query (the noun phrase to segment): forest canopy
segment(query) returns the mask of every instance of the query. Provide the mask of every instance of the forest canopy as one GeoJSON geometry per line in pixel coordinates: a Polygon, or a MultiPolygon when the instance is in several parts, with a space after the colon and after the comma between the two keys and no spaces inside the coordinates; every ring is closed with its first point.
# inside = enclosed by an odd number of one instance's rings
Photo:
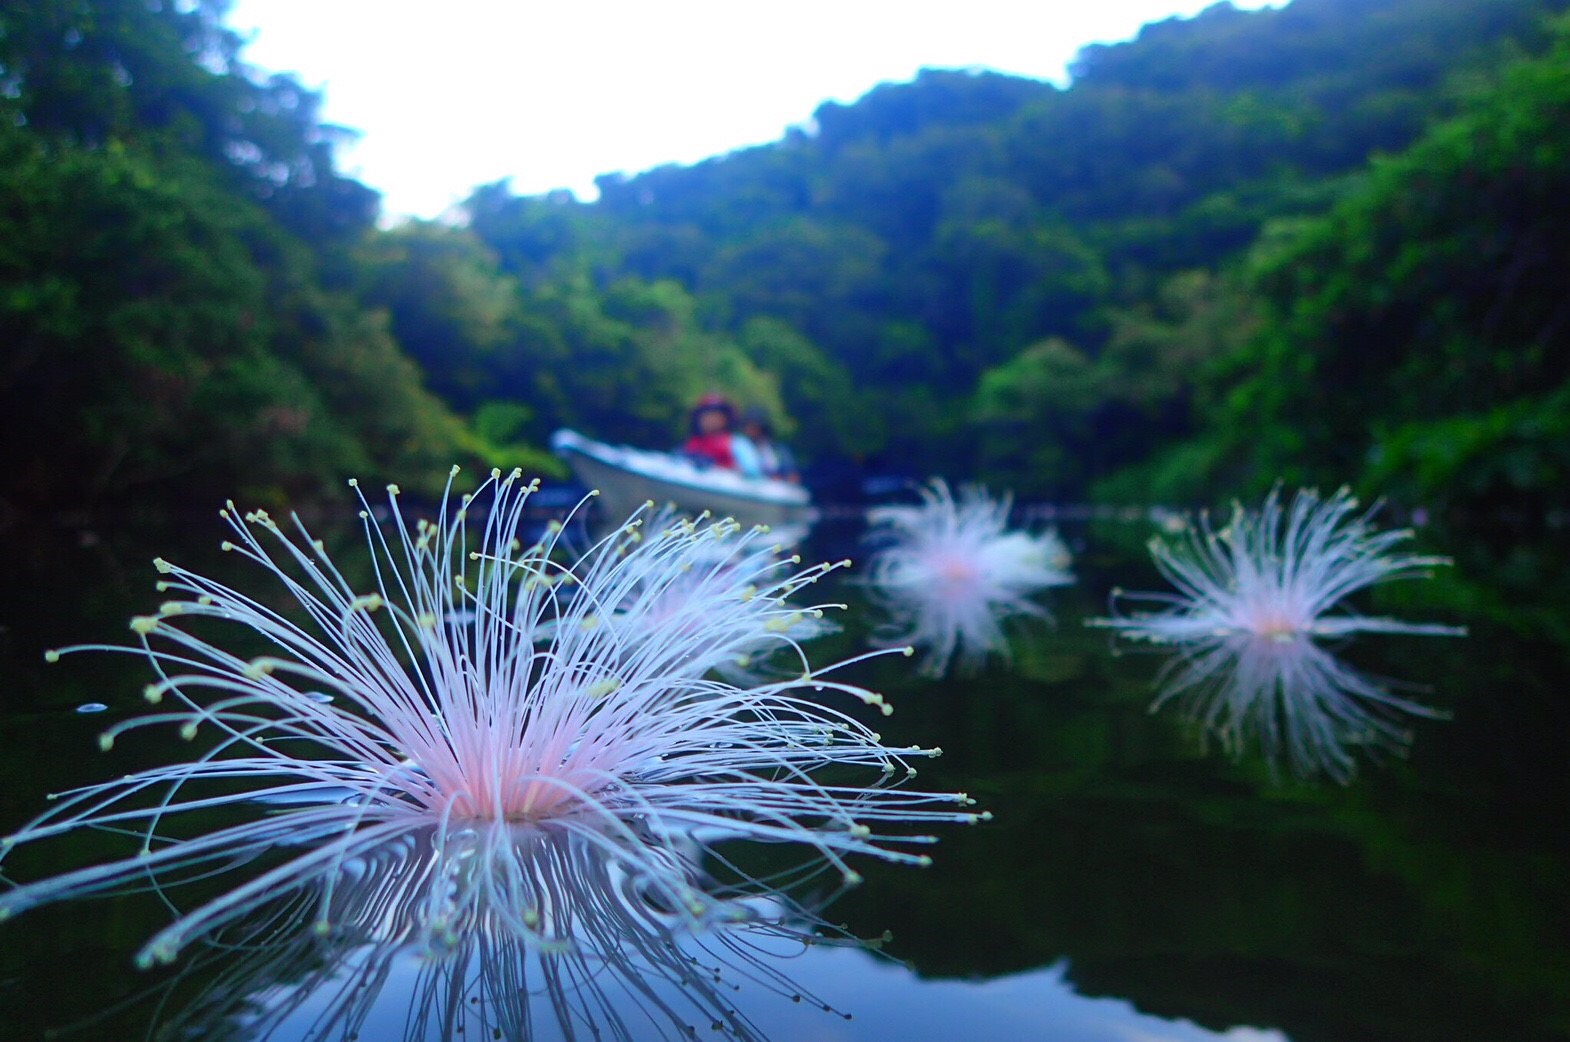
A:
{"type": "Polygon", "coordinates": [[[1570,33],[1562,0],[1304,0],[1248,13],[1223,4],[1081,52],[1068,87],[977,71],[928,70],[848,104],[827,103],[779,141],[697,163],[598,179],[599,199],[514,195],[504,182],[475,188],[459,220],[378,227],[376,194],[335,169],[343,131],[323,123],[316,93],[245,65],[220,1],[40,0],[0,14],[0,435],[18,458],[0,481],[0,501],[24,512],[177,500],[199,491],[310,498],[348,474],[430,488],[455,460],[553,471],[542,445],[559,425],[605,439],[663,448],[678,438],[686,405],[710,390],[765,409],[815,469],[977,477],[1034,496],[1201,502],[1286,481],[1363,484],[1410,502],[1472,507],[1504,500],[1530,512],[1562,506],[1570,443],[1568,193],[1570,181],[1570,33]]]}

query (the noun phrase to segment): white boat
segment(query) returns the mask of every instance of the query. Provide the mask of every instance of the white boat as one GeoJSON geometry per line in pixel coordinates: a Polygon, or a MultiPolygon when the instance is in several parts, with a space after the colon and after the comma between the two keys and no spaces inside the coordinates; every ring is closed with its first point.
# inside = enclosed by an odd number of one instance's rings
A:
{"type": "Polygon", "coordinates": [[[794,526],[810,524],[816,517],[809,492],[800,485],[769,478],[750,478],[730,469],[703,466],[682,455],[608,444],[591,439],[565,428],[552,434],[551,449],[569,463],[579,481],[600,493],[599,500],[605,518],[624,519],[649,500],[658,505],[672,504],[684,513],[697,514],[706,510],[717,517],[730,517],[744,525],[794,526]]]}

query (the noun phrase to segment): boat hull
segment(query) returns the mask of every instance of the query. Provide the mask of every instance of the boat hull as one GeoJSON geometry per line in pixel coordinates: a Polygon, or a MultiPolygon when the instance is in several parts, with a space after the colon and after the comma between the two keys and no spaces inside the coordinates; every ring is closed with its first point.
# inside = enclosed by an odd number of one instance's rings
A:
{"type": "Polygon", "coordinates": [[[659,505],[671,504],[684,513],[697,514],[707,510],[715,517],[730,517],[744,525],[808,525],[817,517],[808,492],[800,486],[776,480],[747,478],[733,471],[700,467],[681,456],[605,444],[564,429],[552,436],[552,450],[569,463],[579,481],[598,492],[601,509],[607,518],[622,520],[649,501],[659,505]]]}

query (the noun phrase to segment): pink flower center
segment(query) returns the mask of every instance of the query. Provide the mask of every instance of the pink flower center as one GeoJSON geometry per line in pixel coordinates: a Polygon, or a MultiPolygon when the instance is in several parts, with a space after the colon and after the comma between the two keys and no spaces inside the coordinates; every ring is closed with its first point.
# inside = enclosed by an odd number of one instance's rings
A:
{"type": "Polygon", "coordinates": [[[430,749],[426,768],[435,791],[425,798],[427,802],[438,803],[457,819],[534,823],[569,813],[612,784],[621,762],[620,744],[613,739],[577,735],[574,728],[563,728],[543,740],[518,744],[507,742],[484,748],[496,738],[479,730],[468,737],[473,746],[430,749]]]}
{"type": "Polygon", "coordinates": [[[933,571],[937,580],[946,586],[967,586],[976,582],[979,576],[979,571],[973,560],[965,556],[949,553],[937,556],[933,563],[933,571]]]}
{"type": "Polygon", "coordinates": [[[1247,628],[1260,637],[1278,639],[1289,638],[1298,634],[1302,629],[1301,621],[1295,617],[1278,609],[1261,613],[1250,618],[1247,623],[1247,628]]]}

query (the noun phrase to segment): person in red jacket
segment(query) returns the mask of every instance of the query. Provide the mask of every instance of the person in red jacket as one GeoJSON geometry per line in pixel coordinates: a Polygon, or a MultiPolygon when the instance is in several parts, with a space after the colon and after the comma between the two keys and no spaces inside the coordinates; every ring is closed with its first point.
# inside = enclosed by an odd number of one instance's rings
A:
{"type": "Polygon", "coordinates": [[[710,393],[700,399],[690,415],[690,435],[682,447],[682,453],[701,462],[728,469],[736,469],[737,465],[733,451],[732,431],[735,420],[734,408],[724,397],[710,393]]]}

